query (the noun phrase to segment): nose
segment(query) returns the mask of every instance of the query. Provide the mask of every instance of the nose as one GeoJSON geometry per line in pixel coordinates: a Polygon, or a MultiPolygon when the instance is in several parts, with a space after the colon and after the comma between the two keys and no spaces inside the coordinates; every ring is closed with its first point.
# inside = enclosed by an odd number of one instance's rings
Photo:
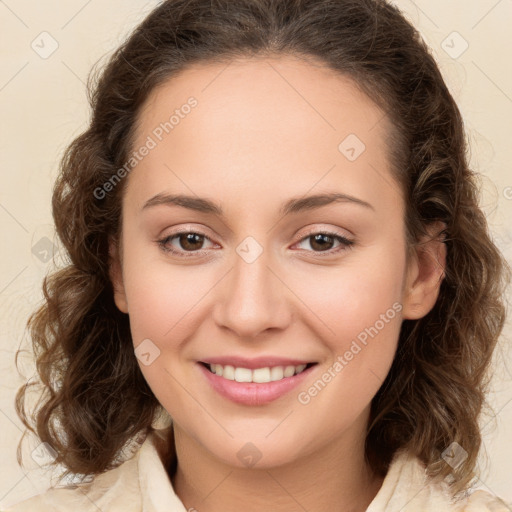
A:
{"type": "Polygon", "coordinates": [[[279,272],[272,268],[266,250],[254,261],[248,262],[236,253],[233,267],[223,280],[218,291],[214,313],[214,318],[217,326],[222,329],[229,329],[239,339],[253,340],[267,331],[283,330],[290,324],[292,317],[292,305],[289,299],[292,294],[279,272]]]}

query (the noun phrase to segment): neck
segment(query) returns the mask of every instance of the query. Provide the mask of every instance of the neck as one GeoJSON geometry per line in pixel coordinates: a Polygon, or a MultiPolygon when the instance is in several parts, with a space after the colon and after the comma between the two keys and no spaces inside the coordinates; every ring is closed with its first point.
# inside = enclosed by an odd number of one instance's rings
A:
{"type": "Polygon", "coordinates": [[[319,512],[327,510],[342,510],[346,512],[364,512],[382,486],[383,478],[375,474],[368,466],[364,458],[364,438],[355,439],[351,436],[343,436],[325,445],[323,449],[280,466],[265,469],[232,467],[218,459],[177,426],[173,425],[176,444],[177,468],[171,478],[175,491],[187,509],[202,512],[239,512],[241,502],[246,512],[305,510],[309,512],[319,512]]]}

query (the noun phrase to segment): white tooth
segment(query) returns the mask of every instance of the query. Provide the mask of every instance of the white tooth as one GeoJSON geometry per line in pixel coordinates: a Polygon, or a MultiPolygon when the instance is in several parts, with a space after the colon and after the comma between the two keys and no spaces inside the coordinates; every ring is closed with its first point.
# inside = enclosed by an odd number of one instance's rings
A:
{"type": "Polygon", "coordinates": [[[295,371],[295,366],[286,366],[284,370],[284,377],[290,377],[294,375],[295,371]]]}
{"type": "Polygon", "coordinates": [[[268,367],[264,367],[266,368],[261,368],[253,370],[252,381],[254,382],[261,383],[265,383],[270,382],[270,368],[268,367]]]}
{"type": "Polygon", "coordinates": [[[229,380],[234,380],[238,382],[247,382],[264,383],[276,381],[301,373],[308,366],[305,364],[294,366],[290,365],[285,367],[281,366],[260,368],[253,370],[245,368],[239,368],[229,365],[223,366],[219,364],[211,364],[210,368],[212,372],[229,380]]]}
{"type": "Polygon", "coordinates": [[[252,382],[252,370],[245,368],[240,368],[236,367],[234,371],[234,380],[238,382],[252,382]]]}
{"type": "Polygon", "coordinates": [[[295,373],[298,374],[302,372],[306,367],[306,365],[304,364],[300,365],[299,365],[295,367],[295,373]]]}
{"type": "Polygon", "coordinates": [[[280,380],[283,378],[284,374],[284,368],[281,366],[278,366],[270,368],[270,377],[271,381],[275,381],[280,380]]]}
{"type": "Polygon", "coordinates": [[[234,367],[230,365],[227,365],[223,367],[223,377],[229,380],[235,380],[235,372],[234,367]]]}

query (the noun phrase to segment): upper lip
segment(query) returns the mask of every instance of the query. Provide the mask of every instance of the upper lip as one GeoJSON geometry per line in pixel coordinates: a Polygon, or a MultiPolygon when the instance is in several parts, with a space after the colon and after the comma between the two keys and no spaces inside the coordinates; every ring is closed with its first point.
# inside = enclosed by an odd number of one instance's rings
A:
{"type": "Polygon", "coordinates": [[[237,356],[216,356],[199,361],[208,364],[219,364],[223,366],[230,365],[235,367],[251,369],[280,366],[294,366],[305,365],[315,362],[305,360],[285,358],[276,356],[264,356],[253,358],[248,358],[237,356]]]}

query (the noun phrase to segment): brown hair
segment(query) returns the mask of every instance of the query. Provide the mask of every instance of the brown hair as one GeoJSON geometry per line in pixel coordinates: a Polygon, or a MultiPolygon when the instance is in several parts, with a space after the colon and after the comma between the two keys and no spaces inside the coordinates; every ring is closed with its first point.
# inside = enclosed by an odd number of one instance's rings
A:
{"type": "MultiPolygon", "coordinates": [[[[292,55],[311,59],[350,77],[387,113],[397,131],[398,149],[392,155],[394,177],[401,186],[406,202],[405,224],[409,251],[414,248],[429,223],[440,220],[447,225],[443,233],[448,252],[445,275],[435,307],[422,319],[402,322],[398,349],[389,374],[373,400],[366,442],[366,457],[376,471],[384,475],[395,451],[403,447],[427,464],[431,477],[446,477],[453,469],[440,457],[445,448],[457,441],[469,454],[455,474],[454,491],[465,488],[473,477],[481,439],[478,423],[488,382],[488,367],[505,319],[504,288],[511,271],[490,237],[486,220],[478,205],[477,175],[468,168],[462,118],[425,43],[397,8],[378,0],[169,0],[156,7],[115,52],[93,86],[89,76],[88,92],[93,114],[88,129],[71,143],[64,155],[53,195],[53,213],[57,232],[70,258],[67,266],[47,276],[43,286],[45,302],[28,320],[43,392],[30,418],[42,442],[48,442],[58,455],[55,463],[63,464],[72,473],[94,475],[117,465],[121,448],[137,433],[150,431],[153,418],[161,407],[142,375],[134,353],[127,316],[115,307],[109,273],[108,239],[119,237],[123,180],[100,200],[95,193],[123,166],[131,149],[139,108],[155,87],[196,62],[227,62],[240,57],[292,55]]],[[[25,393],[33,383],[18,389],[15,407],[25,426],[35,433],[25,414],[25,393]]]]}

